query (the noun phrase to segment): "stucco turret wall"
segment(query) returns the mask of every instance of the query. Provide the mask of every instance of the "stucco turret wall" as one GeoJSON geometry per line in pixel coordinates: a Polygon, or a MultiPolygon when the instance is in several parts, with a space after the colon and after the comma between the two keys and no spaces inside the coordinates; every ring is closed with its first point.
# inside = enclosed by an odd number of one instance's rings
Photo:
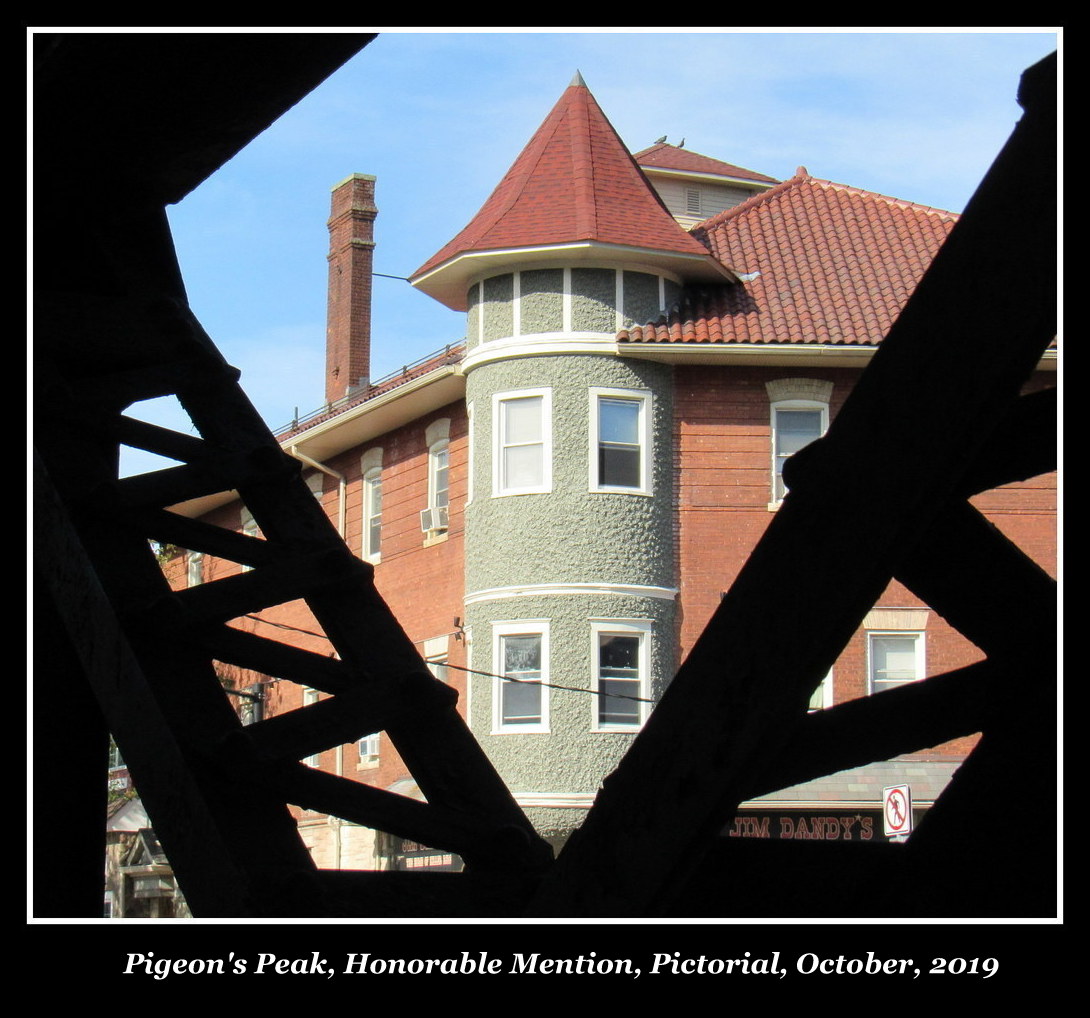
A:
{"type": "Polygon", "coordinates": [[[668,282],[648,273],[577,267],[529,270],[490,278],[470,290],[466,398],[471,418],[471,497],[466,506],[466,625],[471,637],[471,667],[485,673],[504,672],[502,635],[516,633],[541,634],[545,682],[555,687],[542,691],[542,722],[520,728],[503,723],[500,679],[482,674],[470,676],[469,717],[471,728],[540,831],[562,835],[579,825],[603,778],[620,762],[638,728],[602,724],[596,690],[600,633],[614,630],[639,636],[645,669],[643,692],[656,700],[676,668],[673,419],[673,369],[665,364],[618,359],[611,341],[620,319],[658,312],[668,282]],[[605,490],[596,482],[598,401],[605,396],[639,404],[646,415],[641,482],[634,490],[605,490]],[[542,399],[547,473],[541,491],[507,494],[498,464],[503,401],[529,397],[542,399]]]}

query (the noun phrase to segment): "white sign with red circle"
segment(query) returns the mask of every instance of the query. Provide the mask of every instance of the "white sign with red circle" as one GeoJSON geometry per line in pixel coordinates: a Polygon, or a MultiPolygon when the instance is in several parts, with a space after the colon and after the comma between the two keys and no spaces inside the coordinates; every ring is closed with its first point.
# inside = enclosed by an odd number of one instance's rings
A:
{"type": "Polygon", "coordinates": [[[905,784],[883,788],[883,806],[884,832],[886,836],[908,835],[912,829],[912,806],[910,786],[905,784]]]}

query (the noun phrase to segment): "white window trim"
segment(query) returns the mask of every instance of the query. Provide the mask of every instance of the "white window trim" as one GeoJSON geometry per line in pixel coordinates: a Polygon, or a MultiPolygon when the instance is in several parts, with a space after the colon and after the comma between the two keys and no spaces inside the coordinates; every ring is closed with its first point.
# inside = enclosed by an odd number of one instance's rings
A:
{"type": "Polygon", "coordinates": [[[651,469],[653,461],[651,453],[653,398],[650,390],[592,387],[589,391],[589,490],[593,492],[605,492],[652,495],[651,469]],[[640,484],[634,487],[610,486],[599,483],[599,405],[602,398],[639,402],[638,432],[640,447],[640,484]]]}
{"type": "Polygon", "coordinates": [[[550,626],[548,620],[533,619],[520,621],[492,622],[493,662],[493,691],[492,734],[497,735],[540,733],[550,733],[549,720],[549,640],[550,626]],[[503,639],[507,636],[541,636],[541,665],[540,722],[536,724],[504,724],[502,711],[503,663],[503,639]]]}
{"type": "Polygon", "coordinates": [[[645,725],[651,704],[643,701],[650,700],[653,624],[650,620],[632,619],[591,619],[590,624],[590,673],[591,689],[597,694],[591,698],[591,728],[592,732],[609,733],[637,732],[645,725]],[[603,724],[600,719],[599,702],[600,665],[599,640],[602,635],[639,636],[639,690],[637,695],[642,698],[637,704],[639,713],[637,724],[603,724]]]}
{"type": "Polygon", "coordinates": [[[469,671],[464,672],[465,686],[465,694],[464,703],[465,717],[470,720],[473,716],[473,703],[474,675],[472,671],[474,667],[472,628],[466,628],[462,632],[464,642],[466,667],[469,671]]]}
{"type": "Polygon", "coordinates": [[[203,566],[203,553],[196,551],[188,551],[186,559],[186,573],[187,587],[192,587],[200,585],[204,582],[203,566]]]}
{"type": "MultiPolygon", "coordinates": [[[[243,535],[253,538],[260,538],[260,530],[257,523],[252,514],[249,510],[243,507],[240,514],[240,530],[243,535]]],[[[242,572],[252,571],[253,567],[242,563],[241,568],[242,572]]]]}
{"type": "Polygon", "coordinates": [[[367,470],[362,479],[363,490],[362,553],[364,560],[373,564],[377,564],[381,561],[382,491],[382,469],[378,465],[367,470]],[[378,549],[372,549],[371,544],[371,523],[374,512],[374,492],[377,484],[380,501],[378,515],[380,531],[378,549]]]}
{"type": "Polygon", "coordinates": [[[492,463],[493,497],[516,495],[548,493],[552,491],[552,388],[540,388],[516,390],[493,394],[492,430],[493,434],[492,463]],[[541,397],[542,427],[542,479],[541,484],[521,487],[509,487],[504,485],[503,471],[504,425],[503,403],[511,400],[541,397]]]}
{"type": "MultiPolygon", "coordinates": [[[[304,708],[319,701],[320,697],[319,691],[310,687],[303,686],[302,689],[302,707],[304,708]]],[[[303,758],[302,762],[309,767],[317,769],[320,765],[320,752],[303,758]]]]}
{"type": "Polygon", "coordinates": [[[438,494],[437,479],[439,456],[446,452],[447,484],[446,488],[447,500],[445,506],[449,511],[450,499],[450,444],[448,439],[442,439],[430,445],[428,453],[429,464],[428,477],[428,508],[441,508],[438,503],[438,494]]]}
{"type": "Polygon", "coordinates": [[[378,762],[380,753],[380,733],[375,733],[363,737],[357,741],[357,749],[359,756],[359,764],[362,766],[369,766],[378,762]]]}
{"type": "Polygon", "coordinates": [[[474,441],[475,437],[474,416],[475,405],[471,401],[467,407],[467,484],[466,505],[470,504],[474,496],[474,441]]]}
{"type": "Polygon", "coordinates": [[[438,541],[446,540],[446,535],[449,528],[449,518],[451,502],[450,493],[451,489],[450,418],[442,418],[434,421],[425,429],[425,442],[428,448],[427,467],[428,492],[427,497],[427,511],[436,515],[439,509],[445,508],[448,520],[448,525],[432,527],[425,531],[425,545],[438,541]],[[446,453],[446,469],[447,473],[446,488],[447,498],[445,506],[439,506],[437,480],[439,456],[446,453]]]}
{"type": "MultiPolygon", "coordinates": [[[[896,630],[868,630],[866,650],[867,686],[869,695],[874,695],[876,691],[874,685],[873,638],[878,637],[915,637],[915,666],[916,678],[912,680],[906,680],[903,684],[915,681],[919,681],[926,677],[926,636],[924,631],[896,630]]],[[[877,690],[881,692],[886,690],[877,690]]]]}
{"type": "Polygon", "coordinates": [[[770,404],[770,445],[771,467],[771,490],[772,498],[769,504],[769,509],[775,509],[782,503],[784,495],[777,495],[777,482],[782,478],[777,468],[777,429],[776,424],[777,412],[781,410],[808,410],[821,412],[821,421],[819,438],[826,434],[829,424],[829,403],[820,401],[801,399],[785,399],[775,401],[770,404]]]}
{"type": "Polygon", "coordinates": [[[812,707],[808,708],[808,713],[814,713],[820,710],[826,710],[833,706],[834,700],[833,669],[831,668],[820,684],[814,691],[815,695],[820,690],[822,698],[822,702],[820,707],[812,707]]]}
{"type": "Polygon", "coordinates": [[[449,684],[449,673],[447,669],[449,661],[449,636],[442,636],[423,641],[422,656],[429,670],[439,680],[449,684]],[[436,672],[441,666],[442,674],[436,672]]]}

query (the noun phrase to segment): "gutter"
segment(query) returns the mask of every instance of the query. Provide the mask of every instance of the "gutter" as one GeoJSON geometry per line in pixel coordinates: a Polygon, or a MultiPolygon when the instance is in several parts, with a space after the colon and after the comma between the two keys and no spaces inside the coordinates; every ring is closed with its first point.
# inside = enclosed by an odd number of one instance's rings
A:
{"type": "Polygon", "coordinates": [[[344,475],[300,452],[295,444],[292,444],[288,451],[291,456],[312,467],[338,480],[338,518],[337,527],[338,535],[344,540],[346,524],[346,479],[344,475]]]}
{"type": "MultiPolygon", "coordinates": [[[[735,363],[762,366],[776,366],[786,361],[801,366],[862,366],[871,359],[880,347],[876,345],[850,344],[807,344],[795,343],[755,344],[703,342],[662,342],[618,341],[615,346],[617,355],[623,358],[652,360],[667,363],[713,364],[728,361],[735,363]]],[[[1050,349],[1044,352],[1035,369],[1041,371],[1056,371],[1058,350],[1050,349]]]]}

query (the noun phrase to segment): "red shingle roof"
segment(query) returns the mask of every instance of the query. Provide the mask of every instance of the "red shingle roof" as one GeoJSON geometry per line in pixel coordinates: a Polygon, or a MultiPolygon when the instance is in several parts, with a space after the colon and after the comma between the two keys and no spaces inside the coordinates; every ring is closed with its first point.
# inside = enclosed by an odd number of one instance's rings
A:
{"type": "Polygon", "coordinates": [[[479,212],[461,232],[411,276],[414,280],[454,257],[471,252],[593,241],[707,257],[707,250],[683,230],[667,212],[586,86],[578,79],[566,91],[479,212]]]}
{"type": "Polygon", "coordinates": [[[657,143],[635,154],[634,158],[640,166],[685,172],[710,174],[774,184],[780,182],[775,178],[762,174],[685,149],[664,143],[657,143]]]}
{"type": "Polygon", "coordinates": [[[692,235],[706,242],[716,257],[742,275],[757,274],[739,284],[686,289],[680,305],[660,320],[620,332],[621,342],[877,344],[884,337],[958,218],[955,214],[807,176],[803,173],[698,225],[692,235]]]}

